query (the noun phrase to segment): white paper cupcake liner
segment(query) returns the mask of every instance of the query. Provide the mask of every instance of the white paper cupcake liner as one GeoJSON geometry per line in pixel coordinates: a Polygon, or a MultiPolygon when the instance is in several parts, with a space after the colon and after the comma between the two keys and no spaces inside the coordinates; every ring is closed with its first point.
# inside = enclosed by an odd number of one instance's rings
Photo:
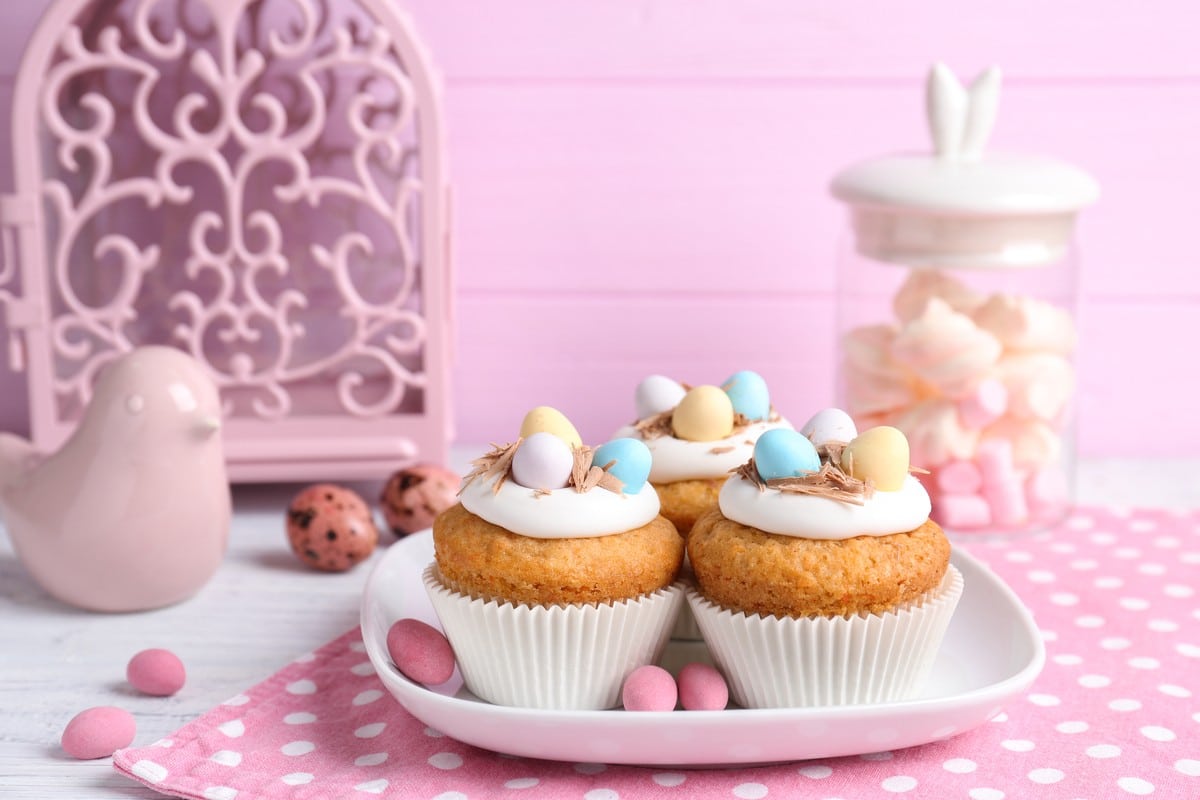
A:
{"type": "Polygon", "coordinates": [[[658,661],[683,602],[684,585],[677,584],[638,598],[607,604],[552,606],[517,605],[471,597],[443,586],[435,563],[426,568],[423,579],[432,604],[453,649],[467,688],[479,698],[498,705],[545,709],[596,710],[618,706],[624,680],[635,668],[658,661]]]}
{"type": "MultiPolygon", "coordinates": [[[[700,641],[703,637],[689,603],[683,603],[670,635],[671,640],[700,641]]],[[[695,589],[695,578],[686,555],[680,572],[679,581],[683,584],[685,591],[695,589]]]]}
{"type": "Polygon", "coordinates": [[[744,708],[803,707],[876,703],[908,699],[919,693],[928,674],[963,589],[962,575],[951,565],[939,587],[908,606],[883,613],[845,617],[780,618],[734,612],[714,604],[692,589],[686,595],[714,661],[728,680],[731,696],[744,708]]]}

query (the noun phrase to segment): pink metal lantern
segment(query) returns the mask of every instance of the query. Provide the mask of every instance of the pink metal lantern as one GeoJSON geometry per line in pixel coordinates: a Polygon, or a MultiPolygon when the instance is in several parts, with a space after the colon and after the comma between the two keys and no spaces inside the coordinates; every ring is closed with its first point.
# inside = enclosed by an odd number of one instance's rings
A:
{"type": "Polygon", "coordinates": [[[32,437],[39,450],[54,450],[67,437],[88,401],[99,368],[117,356],[142,344],[173,344],[204,363],[221,391],[230,477],[242,481],[378,478],[416,458],[444,462],[450,430],[448,377],[451,307],[447,187],[443,168],[440,102],[427,54],[390,0],[57,0],[45,13],[25,52],[15,90],[12,120],[16,194],[1,198],[0,296],[9,329],[9,358],[29,376],[32,437]]]}

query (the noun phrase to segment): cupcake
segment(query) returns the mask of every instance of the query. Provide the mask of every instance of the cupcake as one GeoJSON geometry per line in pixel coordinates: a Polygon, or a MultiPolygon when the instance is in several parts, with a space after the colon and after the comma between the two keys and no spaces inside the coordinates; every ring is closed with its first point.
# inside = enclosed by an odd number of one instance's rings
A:
{"type": "Polygon", "coordinates": [[[721,488],[718,507],[698,520],[687,541],[697,589],[689,591],[688,601],[714,660],[729,679],[731,694],[742,707],[764,708],[886,702],[911,698],[921,690],[962,590],[962,576],[949,564],[950,544],[939,526],[929,519],[930,499],[910,468],[907,440],[896,428],[876,427],[858,434],[846,413],[828,408],[798,431],[767,431],[757,442],[752,456],[721,488]]]}
{"type": "Polygon", "coordinates": [[[515,443],[494,446],[464,479],[458,503],[437,517],[432,525],[436,560],[425,571],[424,580],[435,611],[454,650],[466,687],[479,697],[495,704],[550,709],[603,709],[619,705],[622,682],[635,668],[658,660],[683,601],[683,587],[675,583],[683,556],[683,544],[673,525],[661,515],[659,499],[647,480],[651,456],[640,440],[616,439],[594,449],[583,446],[573,426],[557,411],[544,406],[529,413],[515,443]]]}
{"type": "Polygon", "coordinates": [[[719,386],[705,385],[691,387],[660,375],[649,376],[639,384],[635,396],[638,418],[634,424],[620,429],[615,435],[642,439],[652,454],[653,460],[649,478],[660,498],[663,516],[671,521],[685,538],[698,518],[717,505],[718,494],[728,474],[749,458],[756,440],[765,431],[781,427],[792,427],[772,407],[766,383],[759,374],[740,370],[719,386]]]}

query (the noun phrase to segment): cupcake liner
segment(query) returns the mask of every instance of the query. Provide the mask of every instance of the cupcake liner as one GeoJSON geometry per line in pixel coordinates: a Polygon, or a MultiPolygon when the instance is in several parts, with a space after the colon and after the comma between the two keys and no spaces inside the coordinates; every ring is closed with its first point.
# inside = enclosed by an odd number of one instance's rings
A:
{"type": "MultiPolygon", "coordinates": [[[[671,640],[698,641],[704,639],[689,603],[683,603],[670,635],[671,640]]],[[[679,576],[679,581],[683,584],[685,591],[695,589],[695,583],[694,575],[689,561],[685,553],[684,561],[679,576]]]]}
{"type": "Polygon", "coordinates": [[[498,705],[561,710],[598,710],[618,706],[624,680],[635,668],[658,661],[683,602],[684,587],[680,583],[640,597],[607,604],[535,606],[475,598],[445,587],[435,562],[422,573],[426,590],[454,652],[467,689],[482,699],[498,705]]]}
{"type": "Polygon", "coordinates": [[[880,614],[864,614],[848,617],[779,618],[735,612],[711,603],[695,590],[688,590],[688,600],[714,661],[727,678],[732,697],[744,708],[798,707],[876,703],[908,699],[921,691],[963,589],[962,575],[951,565],[940,586],[909,605],[880,614]]]}

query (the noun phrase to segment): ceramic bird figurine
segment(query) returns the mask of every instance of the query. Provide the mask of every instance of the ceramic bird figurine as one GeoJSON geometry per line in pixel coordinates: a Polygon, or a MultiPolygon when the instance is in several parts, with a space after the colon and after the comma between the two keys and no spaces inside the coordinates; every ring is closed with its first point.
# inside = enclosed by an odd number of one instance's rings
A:
{"type": "Polygon", "coordinates": [[[39,457],[27,440],[0,433],[0,509],[20,560],[44,590],[65,602],[95,611],[126,611],[148,609],[175,603],[192,595],[208,580],[223,558],[230,526],[231,500],[219,430],[221,408],[216,387],[199,363],[186,353],[170,347],[150,346],[133,350],[107,365],[100,373],[91,400],[77,429],[56,453],[39,457]]]}

